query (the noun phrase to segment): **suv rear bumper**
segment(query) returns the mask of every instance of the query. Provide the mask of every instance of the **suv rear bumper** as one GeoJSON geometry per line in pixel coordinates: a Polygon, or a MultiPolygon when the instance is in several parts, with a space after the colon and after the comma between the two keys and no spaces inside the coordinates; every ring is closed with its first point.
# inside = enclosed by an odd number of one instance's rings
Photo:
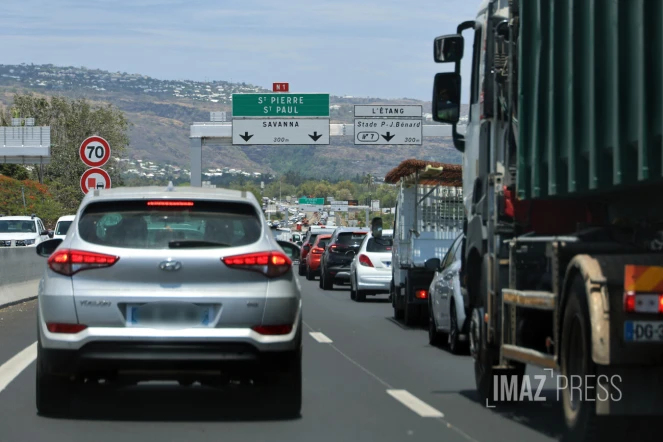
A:
{"type": "Polygon", "coordinates": [[[57,350],[41,348],[39,352],[40,363],[47,373],[58,376],[75,376],[89,374],[113,374],[151,378],[160,377],[166,374],[174,375],[199,372],[223,373],[229,375],[250,375],[254,373],[277,370],[290,355],[297,350],[274,352],[261,352],[251,345],[245,344],[231,344],[188,342],[158,342],[96,342],[87,344],[78,350],[57,350]]]}

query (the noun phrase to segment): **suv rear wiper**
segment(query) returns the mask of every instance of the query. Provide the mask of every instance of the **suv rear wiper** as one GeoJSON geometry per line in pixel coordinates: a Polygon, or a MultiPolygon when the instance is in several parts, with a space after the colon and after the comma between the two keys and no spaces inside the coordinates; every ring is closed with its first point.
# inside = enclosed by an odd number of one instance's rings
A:
{"type": "Polygon", "coordinates": [[[199,248],[210,247],[231,247],[231,244],[210,241],[196,240],[175,240],[168,243],[169,248],[194,248],[201,247],[199,248]]]}

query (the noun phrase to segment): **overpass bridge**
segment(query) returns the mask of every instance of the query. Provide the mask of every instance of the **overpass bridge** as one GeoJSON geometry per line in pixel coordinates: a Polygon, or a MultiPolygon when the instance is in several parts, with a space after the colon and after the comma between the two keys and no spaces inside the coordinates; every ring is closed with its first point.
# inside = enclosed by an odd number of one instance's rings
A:
{"type": "MultiPolygon", "coordinates": [[[[202,148],[205,143],[215,144],[225,146],[233,145],[232,138],[232,122],[195,122],[190,127],[190,157],[191,187],[202,187],[202,148]]],[[[422,125],[423,138],[452,137],[452,126],[440,124],[422,125]]],[[[355,136],[355,128],[354,124],[330,124],[330,137],[355,136]]],[[[457,126],[461,133],[464,133],[465,126],[457,126]]]]}

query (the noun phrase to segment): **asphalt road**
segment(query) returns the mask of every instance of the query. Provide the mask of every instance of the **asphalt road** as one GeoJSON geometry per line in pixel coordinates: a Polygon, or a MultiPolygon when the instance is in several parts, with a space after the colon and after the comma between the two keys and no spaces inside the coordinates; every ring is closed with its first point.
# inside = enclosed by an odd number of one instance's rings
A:
{"type": "Polygon", "coordinates": [[[76,398],[74,417],[66,419],[54,419],[37,416],[35,408],[35,363],[30,361],[34,351],[26,350],[22,357],[13,358],[36,341],[35,301],[0,310],[0,442],[13,442],[47,440],[51,442],[69,442],[73,440],[110,441],[260,441],[349,441],[481,441],[521,441],[534,442],[556,440],[563,425],[561,410],[554,391],[548,387],[543,393],[546,401],[487,409],[479,403],[474,392],[473,365],[470,357],[452,355],[446,349],[430,347],[425,329],[410,329],[392,320],[392,307],[385,296],[370,298],[364,304],[350,301],[348,289],[336,286],[335,290],[325,292],[318,288],[318,282],[303,279],[305,328],[304,353],[304,401],[301,419],[279,420],[271,416],[269,406],[263,406],[259,396],[246,395],[244,390],[221,391],[203,387],[181,387],[175,384],[149,384],[114,391],[92,390],[76,398]],[[3,390],[3,378],[13,378],[3,390]],[[13,371],[20,374],[14,377],[7,374],[13,371]]]}

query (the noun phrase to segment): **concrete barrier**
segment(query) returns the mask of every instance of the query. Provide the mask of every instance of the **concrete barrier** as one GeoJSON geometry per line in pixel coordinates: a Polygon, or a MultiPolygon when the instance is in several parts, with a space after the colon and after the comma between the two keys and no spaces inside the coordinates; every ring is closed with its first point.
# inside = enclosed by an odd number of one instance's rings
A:
{"type": "Polygon", "coordinates": [[[44,271],[46,263],[46,259],[37,255],[34,247],[26,248],[0,248],[0,307],[13,304],[24,300],[33,298],[37,296],[37,292],[38,282],[44,271]]]}

